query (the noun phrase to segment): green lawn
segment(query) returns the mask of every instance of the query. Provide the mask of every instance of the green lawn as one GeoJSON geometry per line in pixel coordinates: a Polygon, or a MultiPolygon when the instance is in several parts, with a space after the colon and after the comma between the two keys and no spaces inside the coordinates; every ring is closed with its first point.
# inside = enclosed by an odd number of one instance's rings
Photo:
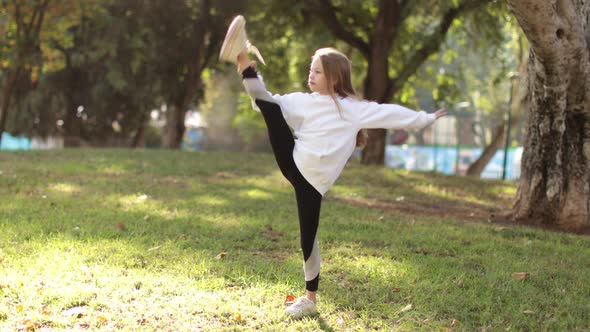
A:
{"type": "Polygon", "coordinates": [[[174,331],[266,330],[275,331],[362,331],[366,330],[423,331],[577,331],[590,330],[590,237],[528,228],[488,223],[489,216],[508,208],[516,190],[515,184],[361,166],[351,163],[333,189],[325,197],[320,224],[320,245],[323,261],[318,316],[299,320],[285,318],[283,311],[286,295],[302,295],[304,284],[294,195],[268,154],[226,153],[198,153],[169,151],[95,150],[88,149],[33,152],[0,152],[0,330],[69,331],[73,330],[174,331]],[[514,272],[529,272],[526,279],[515,278],[514,272]]]}

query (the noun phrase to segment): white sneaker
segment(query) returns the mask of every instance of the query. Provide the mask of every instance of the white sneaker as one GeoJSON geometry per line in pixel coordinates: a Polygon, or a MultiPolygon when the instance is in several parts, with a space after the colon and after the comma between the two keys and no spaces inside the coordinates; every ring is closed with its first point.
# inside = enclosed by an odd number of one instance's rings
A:
{"type": "Polygon", "coordinates": [[[304,296],[303,296],[299,298],[298,297],[297,301],[285,309],[288,314],[294,318],[300,318],[306,316],[313,315],[317,313],[316,303],[308,299],[304,296]]]}
{"type": "Polygon", "coordinates": [[[247,36],[245,28],[246,21],[242,15],[239,15],[233,19],[228,29],[219,55],[219,60],[227,61],[236,64],[238,55],[243,51],[255,54],[262,63],[266,64],[258,49],[249,42],[247,36]]]}

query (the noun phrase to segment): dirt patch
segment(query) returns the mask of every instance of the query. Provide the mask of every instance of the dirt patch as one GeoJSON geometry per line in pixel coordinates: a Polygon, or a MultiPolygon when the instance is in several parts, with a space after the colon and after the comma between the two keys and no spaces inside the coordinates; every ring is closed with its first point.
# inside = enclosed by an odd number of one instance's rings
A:
{"type": "Polygon", "coordinates": [[[441,218],[445,218],[449,217],[461,220],[475,222],[492,222],[496,215],[501,210],[481,205],[470,203],[454,204],[447,202],[427,201],[429,202],[418,202],[405,200],[400,202],[396,201],[384,201],[353,197],[332,196],[331,200],[358,207],[363,207],[376,208],[385,211],[394,211],[414,215],[427,215],[441,218]]]}
{"type": "Polygon", "coordinates": [[[339,202],[348,205],[359,207],[375,208],[384,211],[393,211],[413,215],[419,215],[434,216],[440,218],[454,218],[461,221],[470,222],[480,222],[497,224],[508,227],[510,226],[521,225],[542,229],[555,232],[579,234],[580,235],[590,235],[590,227],[573,230],[561,229],[556,226],[544,224],[540,224],[534,220],[523,220],[516,223],[509,215],[510,211],[499,207],[495,208],[491,208],[487,206],[471,203],[459,203],[434,201],[420,202],[404,200],[400,202],[375,200],[357,197],[332,196],[329,200],[339,202]]]}

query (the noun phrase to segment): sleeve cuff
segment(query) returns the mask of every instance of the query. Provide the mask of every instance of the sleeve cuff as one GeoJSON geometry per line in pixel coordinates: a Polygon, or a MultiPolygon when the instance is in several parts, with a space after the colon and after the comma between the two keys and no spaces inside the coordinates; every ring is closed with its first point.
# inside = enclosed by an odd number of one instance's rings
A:
{"type": "Polygon", "coordinates": [[[250,78],[257,78],[258,76],[256,71],[252,66],[248,66],[242,73],[242,77],[243,79],[250,78]]]}

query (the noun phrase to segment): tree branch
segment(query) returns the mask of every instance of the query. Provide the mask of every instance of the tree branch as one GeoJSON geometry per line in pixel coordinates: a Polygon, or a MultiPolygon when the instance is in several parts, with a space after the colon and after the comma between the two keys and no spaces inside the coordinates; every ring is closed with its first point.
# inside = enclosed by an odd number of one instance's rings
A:
{"type": "Polygon", "coordinates": [[[436,29],[430,36],[426,37],[422,47],[415,52],[409,59],[409,61],[402,66],[403,70],[398,75],[395,79],[393,79],[389,88],[393,92],[397,91],[406,80],[417,71],[420,66],[427,60],[429,56],[437,52],[453,22],[456,18],[467,11],[475,9],[488,3],[488,1],[476,0],[463,2],[457,7],[449,9],[442,17],[439,25],[436,29]]]}
{"type": "Polygon", "coordinates": [[[336,9],[330,0],[304,0],[304,2],[313,13],[321,19],[336,38],[340,39],[351,45],[361,52],[365,58],[368,58],[370,54],[370,49],[369,44],[353,33],[353,32],[346,29],[335,15],[336,9]]]}

